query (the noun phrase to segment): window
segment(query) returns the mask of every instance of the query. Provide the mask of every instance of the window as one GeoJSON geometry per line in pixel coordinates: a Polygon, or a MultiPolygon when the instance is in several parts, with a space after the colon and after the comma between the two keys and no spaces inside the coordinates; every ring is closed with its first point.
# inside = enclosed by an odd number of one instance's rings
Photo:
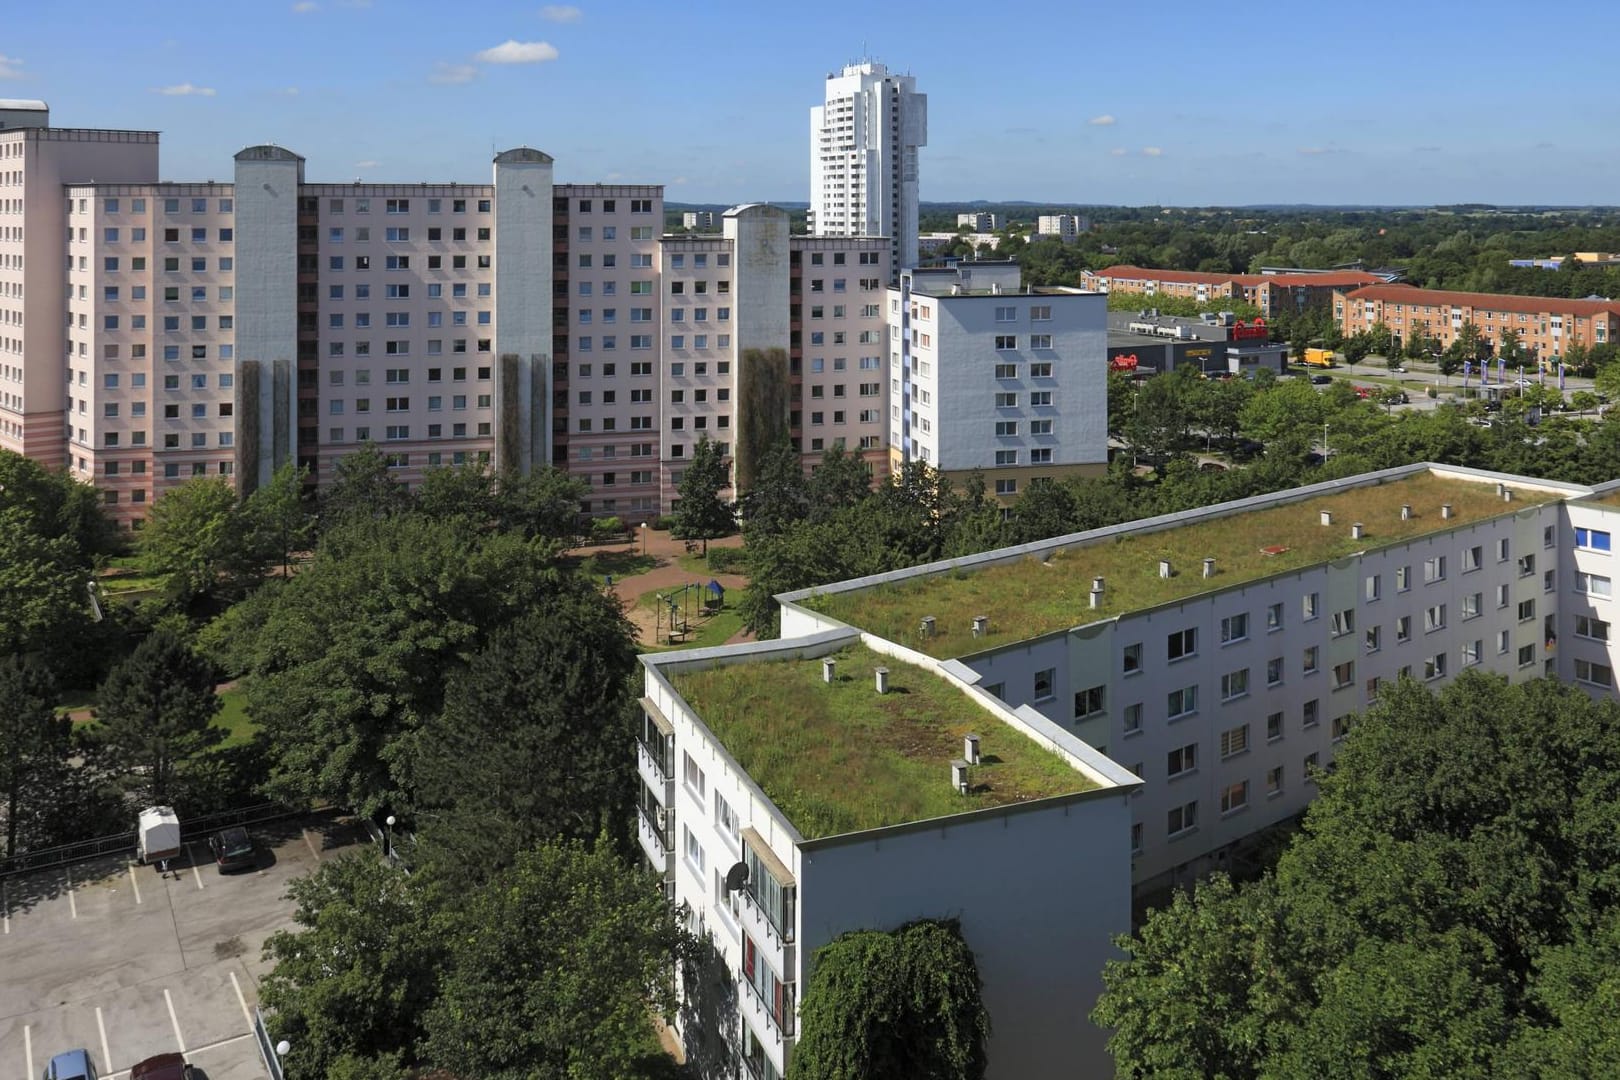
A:
{"type": "Polygon", "coordinates": [[[1331,620],[1331,634],[1335,637],[1354,632],[1354,609],[1346,609],[1333,613],[1331,620]]]}
{"type": "Polygon", "coordinates": [[[1521,601],[1518,607],[1518,620],[1520,623],[1531,621],[1535,618],[1535,602],[1533,598],[1529,600],[1521,601]]]}
{"type": "Polygon", "coordinates": [[[1483,652],[1483,643],[1480,639],[1472,642],[1465,642],[1462,648],[1462,662],[1464,666],[1473,666],[1482,662],[1483,652]]]}
{"type": "Polygon", "coordinates": [[[1100,685],[1074,693],[1074,718],[1078,720],[1098,715],[1105,711],[1105,687],[1100,685]]]}
{"type": "Polygon", "coordinates": [[[1482,562],[1482,546],[1476,546],[1463,549],[1462,556],[1462,573],[1468,573],[1479,569],[1482,562]]]}
{"type": "Polygon", "coordinates": [[[1127,735],[1140,732],[1142,727],[1143,707],[1141,703],[1134,703],[1125,707],[1123,711],[1122,724],[1123,731],[1127,735]]]}
{"type": "Polygon", "coordinates": [[[683,778],[686,786],[698,796],[701,801],[706,791],[705,777],[701,769],[689,753],[683,753],[683,778]]]}
{"type": "Polygon", "coordinates": [[[1195,800],[1169,810],[1167,818],[1167,834],[1172,837],[1185,834],[1196,828],[1197,816],[1197,802],[1195,800]]]}
{"type": "Polygon", "coordinates": [[[1220,801],[1221,813],[1226,814],[1245,809],[1248,803],[1248,780],[1234,783],[1223,788],[1220,801]]]}
{"type": "Polygon", "coordinates": [[[1530,554],[1520,557],[1517,564],[1519,577],[1526,577],[1535,574],[1535,556],[1530,554]]]}
{"type": "Polygon", "coordinates": [[[1575,592],[1594,596],[1607,597],[1612,596],[1612,579],[1605,576],[1581,572],[1577,572],[1575,576],[1575,592]]]}
{"type": "Polygon", "coordinates": [[[1244,724],[1222,731],[1219,738],[1219,751],[1221,759],[1226,759],[1246,752],[1249,748],[1249,724],[1244,724]]]}
{"type": "Polygon", "coordinates": [[[1187,628],[1167,635],[1167,660],[1171,662],[1196,654],[1196,628],[1187,628]]]}
{"type": "Polygon", "coordinates": [[[1517,658],[1518,666],[1521,668],[1533,666],[1535,662],[1535,647],[1532,643],[1520,647],[1518,651],[1517,658]]]}
{"type": "Polygon", "coordinates": [[[1461,616],[1464,621],[1480,616],[1482,609],[1482,594],[1477,592],[1463,597],[1462,612],[1461,616]]]}
{"type": "Polygon", "coordinates": [[[1143,842],[1143,825],[1140,823],[1133,823],[1131,827],[1131,851],[1133,856],[1141,854],[1143,842]]]}
{"type": "Polygon", "coordinates": [[[1194,713],[1197,707],[1197,688],[1195,684],[1170,692],[1167,697],[1167,718],[1174,719],[1194,713]]]}
{"type": "Polygon", "coordinates": [[[1029,341],[1029,345],[1032,350],[1050,350],[1052,347],[1052,336],[1049,334],[1031,334],[1029,341]]]}
{"type": "Polygon", "coordinates": [[[1377,601],[1381,595],[1381,575],[1374,574],[1365,578],[1364,585],[1364,597],[1367,602],[1377,601]]]}
{"type": "Polygon", "coordinates": [[[1366,629],[1364,637],[1365,651],[1370,654],[1379,651],[1381,647],[1381,626],[1374,625],[1366,629]]]}
{"type": "Polygon", "coordinates": [[[1246,696],[1249,691],[1249,669],[1245,668],[1221,675],[1221,694],[1223,702],[1246,696]]]}
{"type": "Polygon", "coordinates": [[[1283,628],[1283,606],[1281,602],[1271,604],[1267,608],[1267,632],[1279,630],[1283,628]]]}
{"type": "Polygon", "coordinates": [[[1510,603],[1510,587],[1505,584],[1497,585],[1497,608],[1506,608],[1510,603]]]}
{"type": "Polygon", "coordinates": [[[1017,435],[1018,431],[1018,421],[997,421],[995,424],[995,435],[998,437],[1013,437],[1017,435]]]}
{"type": "Polygon", "coordinates": [[[1268,715],[1267,720],[1267,743],[1280,740],[1284,735],[1283,724],[1284,713],[1280,712],[1275,712],[1268,715]]]}
{"type": "Polygon", "coordinates": [[[994,367],[994,377],[998,379],[1017,379],[1017,364],[996,364],[994,367]]]}
{"type": "Polygon", "coordinates": [[[1018,404],[1018,396],[1016,392],[999,392],[994,395],[995,399],[995,407],[1000,408],[1016,408],[1018,404]]]}
{"type": "Polygon", "coordinates": [[[1444,580],[1446,576],[1446,560],[1444,556],[1435,556],[1424,560],[1424,580],[1426,584],[1444,580]]]}
{"type": "Polygon", "coordinates": [[[1575,632],[1576,636],[1593,640],[1604,641],[1609,641],[1609,622],[1584,615],[1577,615],[1575,619],[1575,632]]]}
{"type": "Polygon", "coordinates": [[[1426,658],[1423,662],[1423,679],[1430,680],[1442,677],[1446,674],[1446,653],[1440,653],[1426,658]]]}
{"type": "Polygon", "coordinates": [[[1125,646],[1122,651],[1122,669],[1124,674],[1129,675],[1139,673],[1142,669],[1142,643],[1134,643],[1125,646]]]}
{"type": "Polygon", "coordinates": [[[1446,605],[1442,604],[1429,607],[1425,612],[1425,633],[1444,629],[1446,625],[1446,605]]]}
{"type": "Polygon", "coordinates": [[[1352,717],[1348,715],[1333,718],[1331,725],[1331,737],[1333,742],[1342,741],[1348,733],[1352,725],[1352,717]]]}
{"type": "Polygon", "coordinates": [[[1173,778],[1195,770],[1197,762],[1197,743],[1190,743],[1168,752],[1167,757],[1167,776],[1173,778]]]}
{"type": "Polygon", "coordinates": [[[1037,672],[1034,677],[1033,684],[1033,696],[1036,701],[1049,700],[1055,696],[1055,668],[1048,668],[1037,672]]]}
{"type": "Polygon", "coordinates": [[[705,859],[703,850],[696,836],[689,827],[684,827],[685,844],[684,844],[686,860],[700,876],[704,873],[705,859]]]}
{"type": "Polygon", "coordinates": [[[1284,662],[1282,657],[1276,657],[1268,660],[1266,671],[1267,687],[1273,687],[1279,685],[1283,680],[1284,662]]]}
{"type": "Polygon", "coordinates": [[[1220,625],[1221,642],[1225,644],[1245,640],[1248,636],[1248,616],[1246,612],[1223,618],[1220,625]]]}
{"type": "Polygon", "coordinates": [[[1579,659],[1575,659],[1574,667],[1576,681],[1587,684],[1608,687],[1613,686],[1613,674],[1611,666],[1579,659]]]}
{"type": "Polygon", "coordinates": [[[1397,643],[1402,643],[1411,639],[1411,617],[1402,615],[1396,619],[1396,639],[1397,643]]]}
{"type": "Polygon", "coordinates": [[[1320,598],[1318,593],[1313,592],[1302,596],[1302,610],[1303,618],[1307,621],[1316,619],[1319,615],[1320,598]]]}
{"type": "Polygon", "coordinates": [[[1355,666],[1354,661],[1348,661],[1334,666],[1333,671],[1333,686],[1335,690],[1346,688],[1354,681],[1354,672],[1355,666]]]}
{"type": "Polygon", "coordinates": [[[1306,648],[1303,652],[1302,672],[1307,675],[1314,673],[1318,670],[1319,658],[1319,647],[1314,646],[1306,648]]]}
{"type": "Polygon", "coordinates": [[[995,335],[995,349],[999,351],[1015,351],[1017,348],[1017,339],[1016,335],[995,335]]]}
{"type": "Polygon", "coordinates": [[[1307,728],[1314,727],[1319,721],[1319,700],[1313,699],[1303,703],[1302,712],[1302,727],[1307,728]]]}
{"type": "Polygon", "coordinates": [[[1396,587],[1398,592],[1403,592],[1409,590],[1411,586],[1410,567],[1404,566],[1397,568],[1395,573],[1396,587]]]}
{"type": "Polygon", "coordinates": [[[1575,546],[1579,549],[1607,553],[1612,550],[1611,533],[1607,531],[1594,530],[1577,526],[1574,531],[1575,535],[1575,546]]]}

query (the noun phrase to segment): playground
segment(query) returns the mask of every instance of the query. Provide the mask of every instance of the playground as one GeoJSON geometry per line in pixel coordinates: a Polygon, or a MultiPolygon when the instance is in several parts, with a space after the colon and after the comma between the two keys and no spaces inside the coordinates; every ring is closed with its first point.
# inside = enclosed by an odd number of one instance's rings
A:
{"type": "MultiPolygon", "coordinates": [[[[645,650],[707,647],[750,639],[735,608],[748,579],[740,574],[711,572],[701,558],[694,558],[685,541],[671,537],[669,533],[647,530],[633,542],[578,550],[569,554],[591,559],[591,567],[634,568],[629,574],[602,573],[597,583],[615,595],[635,630],[638,645],[645,650]]],[[[741,546],[741,537],[729,537],[709,542],[711,549],[741,546]]]]}

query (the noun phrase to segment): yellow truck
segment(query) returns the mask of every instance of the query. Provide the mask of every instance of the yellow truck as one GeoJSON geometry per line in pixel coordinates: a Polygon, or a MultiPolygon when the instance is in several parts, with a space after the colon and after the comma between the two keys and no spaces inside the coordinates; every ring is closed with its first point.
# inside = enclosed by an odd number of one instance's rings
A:
{"type": "Polygon", "coordinates": [[[1303,355],[1303,363],[1307,366],[1329,368],[1335,366],[1335,355],[1333,350],[1318,348],[1306,348],[1303,355]]]}

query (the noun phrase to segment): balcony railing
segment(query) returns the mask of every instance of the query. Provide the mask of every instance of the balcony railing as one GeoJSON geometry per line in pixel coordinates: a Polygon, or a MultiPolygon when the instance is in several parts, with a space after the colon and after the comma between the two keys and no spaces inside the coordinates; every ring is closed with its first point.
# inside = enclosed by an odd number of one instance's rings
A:
{"type": "Polygon", "coordinates": [[[669,854],[671,849],[662,824],[658,819],[662,817],[663,813],[650,811],[642,805],[638,810],[638,835],[651,861],[661,870],[667,871],[669,854]]]}
{"type": "Polygon", "coordinates": [[[657,756],[650,751],[644,742],[637,739],[637,752],[638,768],[643,778],[656,795],[662,800],[666,794],[664,788],[670,781],[670,775],[657,756]]]}
{"type": "Polygon", "coordinates": [[[783,1015],[779,1021],[773,1012],[773,1003],[766,1000],[761,992],[743,971],[738,971],[738,979],[746,991],[746,997],[754,1014],[764,1022],[766,1032],[779,1043],[785,1038],[792,1038],[796,1032],[796,1012],[793,1001],[792,984],[783,984],[783,1015]]]}

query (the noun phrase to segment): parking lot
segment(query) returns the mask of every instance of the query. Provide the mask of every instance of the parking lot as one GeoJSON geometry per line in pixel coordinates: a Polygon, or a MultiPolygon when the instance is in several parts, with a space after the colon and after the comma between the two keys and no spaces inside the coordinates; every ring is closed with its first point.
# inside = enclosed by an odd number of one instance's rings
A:
{"type": "Polygon", "coordinates": [[[88,1049],[102,1077],[127,1074],[134,1064],[156,1054],[180,1051],[196,1066],[200,1080],[259,1080],[267,1075],[252,1033],[251,1014],[265,966],[260,951],[268,935],[291,924],[292,904],[284,897],[288,882],[365,839],[358,827],[329,818],[310,818],[252,828],[260,848],[255,869],[229,875],[219,874],[202,839],[187,845],[186,855],[169,863],[168,874],[120,856],[5,880],[0,907],[0,1076],[38,1080],[51,1056],[79,1046],[88,1049]]]}

